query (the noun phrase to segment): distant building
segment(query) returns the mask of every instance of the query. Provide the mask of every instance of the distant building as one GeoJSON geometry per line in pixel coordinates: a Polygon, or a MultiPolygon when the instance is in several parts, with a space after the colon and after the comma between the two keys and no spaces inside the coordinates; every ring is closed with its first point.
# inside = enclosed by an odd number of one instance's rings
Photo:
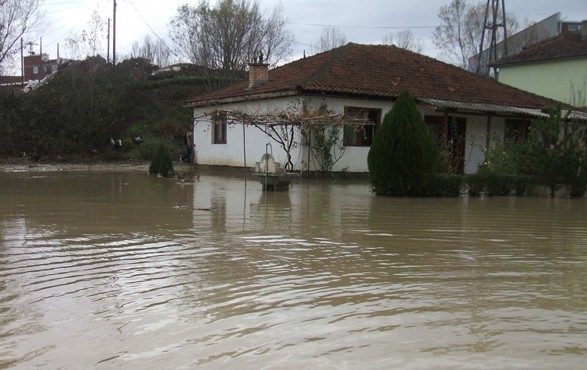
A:
{"type": "Polygon", "coordinates": [[[61,58],[54,59],[50,59],[48,54],[33,54],[24,57],[24,81],[40,80],[47,76],[58,69],[58,66],[70,60],[65,59],[61,58]]]}
{"type": "MultiPolygon", "coordinates": [[[[527,47],[544,40],[558,35],[565,32],[573,32],[581,29],[581,22],[562,21],[560,12],[552,15],[512,35],[507,38],[507,54],[503,41],[497,43],[497,54],[499,59],[507,55],[515,54],[527,47]]],[[[477,63],[481,63],[479,73],[483,75],[489,75],[490,70],[489,65],[495,60],[490,60],[490,50],[485,48],[481,53],[469,58],[467,69],[472,72],[477,72],[477,63]]]]}
{"type": "Polygon", "coordinates": [[[23,71],[21,76],[0,76],[0,87],[7,89],[11,91],[20,87],[30,81],[39,81],[46,77],[58,69],[59,66],[72,60],[62,58],[50,59],[48,54],[43,53],[37,54],[31,51],[29,55],[23,57],[23,71]]]}
{"type": "Polygon", "coordinates": [[[497,75],[499,82],[527,91],[579,107],[587,107],[587,20],[583,22],[581,31],[565,32],[532,45],[517,53],[500,59],[490,65],[500,71],[497,75]]]}

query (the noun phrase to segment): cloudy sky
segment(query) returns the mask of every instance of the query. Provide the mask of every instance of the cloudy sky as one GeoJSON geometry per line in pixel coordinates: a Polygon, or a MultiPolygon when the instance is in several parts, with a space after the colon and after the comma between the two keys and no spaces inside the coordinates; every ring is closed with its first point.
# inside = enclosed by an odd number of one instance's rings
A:
{"type": "MultiPolygon", "coordinates": [[[[348,41],[360,43],[381,43],[384,35],[404,29],[410,29],[424,44],[423,53],[436,58],[438,53],[430,39],[435,27],[439,23],[437,14],[440,7],[451,2],[448,0],[281,0],[282,9],[287,22],[287,28],[294,33],[296,39],[294,59],[301,56],[304,50],[311,55],[311,45],[316,43],[325,25],[335,26],[344,33],[348,41]]],[[[64,48],[64,38],[73,33],[79,33],[88,25],[93,11],[97,10],[103,19],[111,18],[113,13],[113,0],[44,0],[43,7],[45,14],[46,24],[35,32],[26,35],[26,41],[32,41],[38,44],[42,37],[43,52],[55,58],[59,43],[61,56],[67,52],[64,48]]],[[[141,42],[146,35],[167,40],[167,27],[178,6],[185,3],[196,4],[199,0],[117,0],[117,55],[128,54],[134,41],[141,42]]],[[[587,19],[587,2],[583,0],[505,0],[506,13],[515,15],[522,24],[543,19],[559,11],[563,19],[571,21],[579,21],[587,19]]],[[[263,10],[268,11],[280,2],[277,0],[258,0],[263,10]]],[[[468,0],[472,3],[480,0],[468,0]]],[[[213,3],[217,0],[209,0],[213,3]]]]}

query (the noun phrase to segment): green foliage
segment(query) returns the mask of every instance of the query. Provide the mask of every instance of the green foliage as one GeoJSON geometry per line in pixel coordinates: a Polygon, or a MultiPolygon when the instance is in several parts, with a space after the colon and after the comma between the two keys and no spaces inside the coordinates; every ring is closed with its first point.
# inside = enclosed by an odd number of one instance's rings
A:
{"type": "Polygon", "coordinates": [[[129,154],[131,158],[138,160],[150,160],[156,156],[160,148],[160,147],[164,147],[169,153],[173,153],[177,150],[178,146],[168,137],[156,136],[152,134],[148,134],[142,137],[144,141],[139,145],[134,146],[129,154]]]}
{"type": "Polygon", "coordinates": [[[521,196],[529,194],[530,192],[536,184],[536,180],[533,176],[504,174],[492,172],[483,172],[481,171],[476,174],[471,174],[466,176],[465,181],[470,196],[478,196],[483,193],[489,196],[509,196],[514,195],[521,196]]]}
{"type": "Polygon", "coordinates": [[[181,145],[186,126],[192,122],[191,111],[182,107],[183,99],[205,91],[203,84],[199,78],[183,78],[177,83],[168,79],[164,83],[149,80],[155,67],[143,59],[131,59],[112,66],[98,56],[63,66],[51,79],[36,89],[21,95],[10,95],[0,94],[0,156],[22,156],[25,152],[30,159],[42,159],[59,157],[99,157],[103,159],[122,159],[128,156],[146,160],[153,159],[161,140],[172,153],[181,145]],[[123,147],[114,150],[109,143],[111,138],[123,141],[123,147]],[[132,140],[140,136],[145,142],[137,146],[132,140]]]}
{"type": "Polygon", "coordinates": [[[428,183],[423,190],[423,195],[431,197],[456,197],[460,195],[464,180],[463,176],[459,175],[449,174],[434,174],[428,183]]]}
{"type": "Polygon", "coordinates": [[[344,153],[344,147],[341,141],[341,127],[337,125],[318,125],[312,129],[311,133],[313,138],[312,142],[312,149],[316,156],[323,172],[330,172],[338,159],[340,159],[341,155],[335,156],[336,153],[344,153]]]}
{"type": "Polygon", "coordinates": [[[479,166],[478,173],[483,174],[501,174],[514,175],[520,173],[520,159],[524,148],[513,141],[511,141],[504,143],[499,140],[493,140],[494,144],[491,148],[485,150],[485,162],[479,166]]]}
{"type": "Polygon", "coordinates": [[[479,167],[478,174],[466,177],[470,195],[477,195],[481,192],[491,195],[508,195],[512,194],[521,195],[527,194],[537,185],[543,185],[549,187],[551,197],[563,186],[568,186],[572,197],[582,197],[587,189],[587,153],[585,149],[586,139],[585,126],[568,120],[559,108],[551,111],[548,117],[533,121],[527,141],[522,144],[511,142],[502,143],[498,141],[492,148],[486,151],[486,161],[479,167]]]}
{"type": "Polygon", "coordinates": [[[567,119],[562,116],[560,107],[550,112],[549,117],[534,121],[531,126],[529,136],[520,160],[520,164],[522,172],[536,177],[539,183],[546,186],[550,189],[550,195],[554,197],[556,192],[563,185],[570,185],[573,196],[578,196],[587,183],[587,171],[585,171],[585,163],[587,159],[587,153],[585,149],[586,135],[584,126],[574,122],[569,123],[567,119]]]}
{"type": "Polygon", "coordinates": [[[170,154],[168,150],[164,145],[160,145],[157,152],[155,156],[152,160],[149,169],[149,173],[154,174],[158,174],[164,177],[173,177],[174,173],[173,165],[170,154]]]}
{"type": "Polygon", "coordinates": [[[416,106],[414,98],[408,92],[402,92],[392,109],[384,118],[382,125],[376,132],[368,156],[368,161],[371,184],[376,194],[398,196],[417,196],[422,195],[422,191],[430,180],[436,168],[439,156],[437,146],[425,125],[422,117],[416,106]]]}

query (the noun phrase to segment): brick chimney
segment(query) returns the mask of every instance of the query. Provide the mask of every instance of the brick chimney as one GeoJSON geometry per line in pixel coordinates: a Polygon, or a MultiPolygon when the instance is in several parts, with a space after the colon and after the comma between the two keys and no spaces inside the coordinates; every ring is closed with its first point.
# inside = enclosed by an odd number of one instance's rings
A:
{"type": "Polygon", "coordinates": [[[249,83],[248,88],[251,89],[261,85],[269,81],[269,64],[265,64],[263,59],[264,57],[262,50],[257,57],[253,62],[249,64],[249,83]]]}
{"type": "Polygon", "coordinates": [[[248,87],[249,89],[257,87],[269,81],[269,64],[261,63],[250,63],[249,66],[249,83],[248,87]]]}

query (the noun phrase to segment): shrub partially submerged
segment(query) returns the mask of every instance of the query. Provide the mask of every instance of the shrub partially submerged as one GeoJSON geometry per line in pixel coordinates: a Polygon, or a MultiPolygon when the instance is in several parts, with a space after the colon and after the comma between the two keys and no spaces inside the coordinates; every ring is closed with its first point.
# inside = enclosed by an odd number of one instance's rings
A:
{"type": "Polygon", "coordinates": [[[412,96],[406,92],[402,92],[399,96],[392,109],[385,117],[381,126],[375,133],[373,143],[368,155],[368,163],[371,183],[375,192],[379,195],[404,196],[418,196],[423,195],[423,190],[433,176],[439,157],[437,146],[427,128],[412,96]]]}
{"type": "Polygon", "coordinates": [[[169,151],[162,145],[160,145],[158,152],[152,160],[149,169],[149,173],[154,174],[158,174],[164,177],[173,177],[174,173],[172,161],[169,151]]]}

